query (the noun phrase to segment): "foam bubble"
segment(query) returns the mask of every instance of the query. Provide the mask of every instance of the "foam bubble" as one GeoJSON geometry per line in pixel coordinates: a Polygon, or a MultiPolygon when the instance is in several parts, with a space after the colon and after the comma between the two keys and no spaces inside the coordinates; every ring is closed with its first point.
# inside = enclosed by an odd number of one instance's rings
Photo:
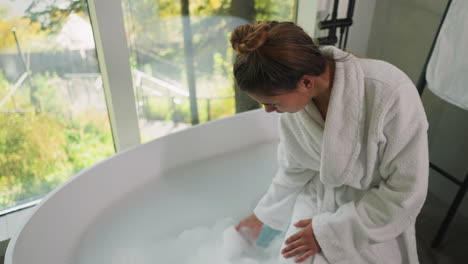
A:
{"type": "Polygon", "coordinates": [[[282,241],[282,236],[278,236],[267,248],[262,248],[250,243],[240,234],[235,230],[234,226],[235,222],[231,219],[224,219],[216,222],[216,224],[210,227],[202,226],[183,231],[177,236],[156,242],[153,246],[152,255],[153,263],[182,264],[272,264],[277,262],[282,241]]]}
{"type": "Polygon", "coordinates": [[[223,243],[222,247],[224,255],[227,259],[232,260],[238,258],[245,252],[249,249],[251,245],[249,243],[235,228],[235,227],[231,225],[223,233],[223,243]]]}

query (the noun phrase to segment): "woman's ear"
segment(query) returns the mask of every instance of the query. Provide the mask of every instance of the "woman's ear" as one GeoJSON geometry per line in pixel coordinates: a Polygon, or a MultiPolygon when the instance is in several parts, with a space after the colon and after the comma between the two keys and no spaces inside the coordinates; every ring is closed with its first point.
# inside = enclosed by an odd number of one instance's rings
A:
{"type": "Polygon", "coordinates": [[[315,77],[310,75],[305,75],[299,80],[298,87],[298,88],[303,89],[309,90],[313,88],[314,88],[315,84],[315,77]]]}

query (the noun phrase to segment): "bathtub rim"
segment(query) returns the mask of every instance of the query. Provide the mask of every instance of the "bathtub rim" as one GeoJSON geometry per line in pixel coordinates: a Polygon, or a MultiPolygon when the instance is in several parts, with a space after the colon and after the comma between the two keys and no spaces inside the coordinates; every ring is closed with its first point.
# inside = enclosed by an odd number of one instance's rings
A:
{"type": "MultiPolygon", "coordinates": [[[[30,214],[27,218],[19,227],[14,235],[10,239],[5,256],[5,264],[13,264],[15,260],[14,258],[17,248],[17,243],[23,239],[25,228],[35,221],[42,221],[36,217],[42,217],[42,215],[37,216],[38,211],[42,208],[59,193],[63,192],[68,187],[74,182],[83,177],[82,175],[87,175],[98,168],[109,162],[110,159],[114,159],[118,157],[122,157],[146,147],[148,148],[152,145],[157,145],[157,142],[163,141],[168,139],[174,139],[190,133],[194,133],[197,131],[204,129],[223,129],[223,124],[232,121],[240,122],[244,120],[252,121],[261,118],[271,119],[267,122],[276,124],[279,117],[279,115],[275,113],[265,113],[263,109],[258,109],[214,120],[176,132],[167,135],[136,146],[131,147],[123,151],[116,153],[105,159],[79,172],[71,177],[54,189],[40,200],[42,201],[32,208],[30,214]]],[[[267,132],[264,140],[256,141],[256,144],[266,143],[279,138],[276,125],[274,129],[270,128],[265,130],[267,132]]],[[[231,148],[223,152],[234,151],[249,145],[250,144],[244,144],[236,148],[231,148]]],[[[188,163],[196,161],[196,159],[191,160],[186,160],[180,164],[188,163]]],[[[71,204],[69,208],[74,208],[71,204]]]]}

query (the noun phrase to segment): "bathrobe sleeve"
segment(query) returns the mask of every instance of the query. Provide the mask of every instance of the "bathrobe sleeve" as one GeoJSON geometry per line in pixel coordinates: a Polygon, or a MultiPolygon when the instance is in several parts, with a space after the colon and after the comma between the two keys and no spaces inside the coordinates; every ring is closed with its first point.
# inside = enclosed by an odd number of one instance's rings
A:
{"type": "Polygon", "coordinates": [[[371,189],[359,200],[344,204],[334,213],[323,213],[313,218],[312,223],[313,231],[325,257],[332,263],[353,263],[352,259],[359,259],[359,254],[372,245],[394,239],[414,224],[426,197],[428,180],[428,155],[427,132],[428,125],[420,99],[413,84],[399,86],[387,102],[380,119],[381,127],[378,131],[381,139],[379,146],[382,150],[378,167],[381,177],[381,181],[379,185],[371,189]]]}
{"type": "Polygon", "coordinates": [[[278,170],[268,190],[259,202],[254,210],[255,215],[266,225],[278,230],[287,231],[297,196],[311,178],[319,173],[308,169],[304,168],[297,162],[292,159],[285,150],[284,143],[280,142],[278,149],[278,170]]]}

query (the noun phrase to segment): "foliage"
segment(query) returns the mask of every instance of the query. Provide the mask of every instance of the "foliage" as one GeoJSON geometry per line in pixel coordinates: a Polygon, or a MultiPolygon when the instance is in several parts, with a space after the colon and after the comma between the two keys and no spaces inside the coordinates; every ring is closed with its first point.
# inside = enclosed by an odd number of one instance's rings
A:
{"type": "Polygon", "coordinates": [[[33,22],[28,18],[24,17],[14,17],[6,18],[6,16],[8,9],[0,7],[0,48],[3,52],[8,51],[16,51],[17,47],[14,33],[20,42],[27,44],[27,48],[23,46],[23,48],[34,49],[34,45],[41,39],[45,39],[49,31],[41,29],[41,23],[33,22]]]}
{"type": "Polygon", "coordinates": [[[68,101],[61,91],[60,86],[54,85],[53,81],[58,79],[57,75],[46,72],[43,74],[35,74],[31,79],[31,85],[35,87],[35,91],[33,95],[38,100],[40,107],[40,112],[46,112],[50,114],[55,116],[57,120],[64,122],[65,118],[68,108],[67,101],[68,101]]]}
{"type": "MultiPolygon", "coordinates": [[[[2,107],[4,109],[11,109],[16,111],[18,109],[33,109],[30,105],[29,95],[29,91],[27,92],[21,90],[17,90],[9,99],[10,100],[5,101],[2,107]]],[[[3,100],[8,95],[10,91],[13,87],[13,84],[10,84],[7,80],[2,71],[0,69],[0,100],[3,100]]]]}
{"type": "MultiPolygon", "coordinates": [[[[182,99],[174,99],[163,97],[147,97],[144,106],[142,115],[143,114],[147,120],[171,121],[176,122],[190,123],[191,118],[190,105],[188,98],[182,99]]],[[[222,97],[220,98],[214,98],[210,99],[200,98],[197,100],[200,122],[202,123],[211,120],[235,114],[234,113],[234,104],[232,96],[227,98],[222,97]],[[208,100],[210,105],[208,110],[208,100]]]]}
{"type": "Polygon", "coordinates": [[[232,97],[230,98],[222,98],[214,100],[212,100],[211,105],[211,109],[210,116],[211,114],[211,119],[216,119],[233,115],[235,114],[234,109],[235,109],[235,105],[234,98],[232,97]]]}
{"type": "Polygon", "coordinates": [[[113,154],[114,152],[113,139],[110,132],[109,121],[106,113],[98,113],[93,109],[89,109],[81,113],[73,122],[72,126],[69,126],[65,132],[66,134],[67,143],[65,147],[69,163],[73,165],[73,173],[76,173],[113,154]]]}
{"type": "Polygon", "coordinates": [[[76,121],[72,126],[66,127],[46,114],[39,114],[27,113],[25,114],[4,114],[0,115],[0,167],[0,208],[8,207],[32,197],[37,197],[45,194],[63,182],[70,176],[113,154],[112,137],[109,130],[101,125],[106,122],[102,116],[95,119],[86,119],[96,115],[96,113],[88,113],[76,121]]]}
{"type": "Polygon", "coordinates": [[[2,114],[0,117],[0,146],[0,191],[2,194],[0,202],[0,207],[8,206],[12,206],[16,201],[20,201],[30,197],[42,194],[50,190],[66,178],[71,170],[71,166],[67,162],[66,154],[64,151],[66,140],[62,132],[63,128],[60,124],[45,115],[35,115],[31,113],[24,114],[2,114]]]}
{"type": "Polygon", "coordinates": [[[0,98],[2,98],[3,99],[8,93],[11,88],[10,87],[9,82],[5,79],[3,71],[0,70],[0,98]]]}
{"type": "MultiPolygon", "coordinates": [[[[37,91],[43,111],[37,114],[33,111],[22,113],[12,113],[6,112],[0,113],[0,194],[0,208],[10,207],[27,200],[42,196],[63,182],[73,174],[113,154],[113,147],[107,114],[91,109],[85,111],[71,119],[65,118],[64,98],[60,97],[59,87],[52,85],[56,74],[35,74],[32,82],[38,87],[37,91]]],[[[0,74],[0,98],[4,97],[5,91],[10,85],[0,74]]],[[[28,93],[18,93],[19,101],[27,101],[28,93]]]]}
{"type": "Polygon", "coordinates": [[[172,107],[173,103],[170,98],[162,97],[144,97],[144,102],[141,115],[145,117],[146,119],[151,120],[168,120],[172,119],[172,107]]]}
{"type": "MultiPolygon", "coordinates": [[[[163,18],[171,17],[175,16],[179,16],[180,14],[181,7],[180,0],[175,0],[177,1],[171,0],[159,0],[155,1],[152,1],[156,3],[156,7],[157,7],[155,14],[160,17],[163,18]]],[[[144,1],[142,2],[143,6],[149,6],[144,1]]]]}
{"type": "Polygon", "coordinates": [[[88,9],[86,0],[70,0],[66,1],[60,0],[51,0],[47,1],[41,0],[34,0],[26,10],[25,15],[32,23],[36,23],[40,24],[41,30],[46,30],[52,32],[56,32],[60,30],[67,17],[72,13],[79,14],[77,15],[83,16],[83,15],[87,16],[87,9],[88,9]]]}
{"type": "Polygon", "coordinates": [[[257,21],[277,20],[284,21],[293,21],[294,17],[295,7],[296,1],[272,0],[255,0],[256,18],[257,21]]]}

